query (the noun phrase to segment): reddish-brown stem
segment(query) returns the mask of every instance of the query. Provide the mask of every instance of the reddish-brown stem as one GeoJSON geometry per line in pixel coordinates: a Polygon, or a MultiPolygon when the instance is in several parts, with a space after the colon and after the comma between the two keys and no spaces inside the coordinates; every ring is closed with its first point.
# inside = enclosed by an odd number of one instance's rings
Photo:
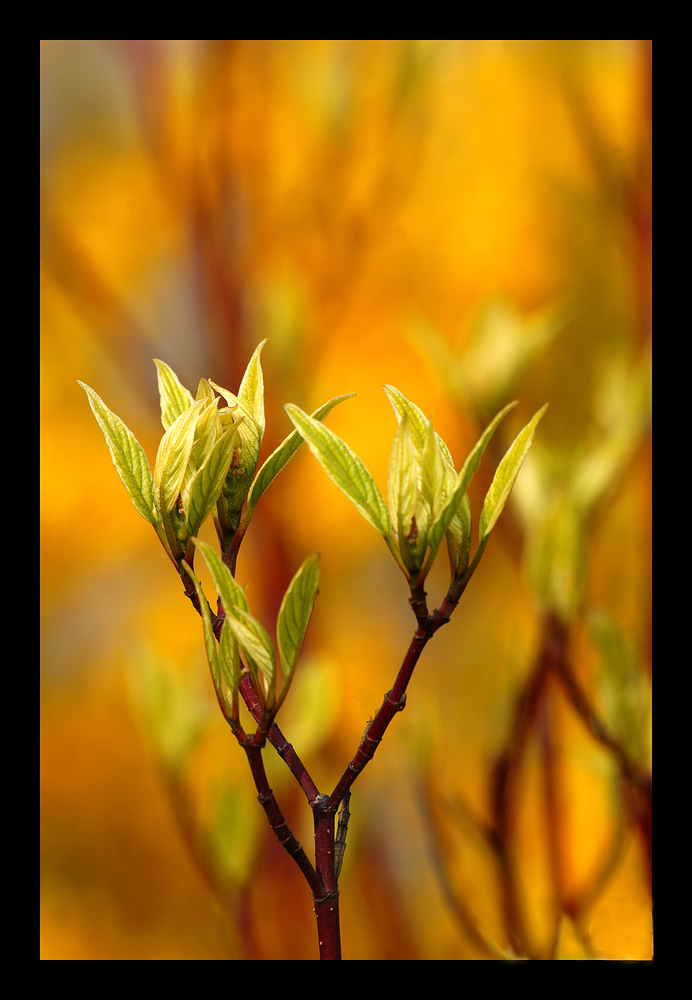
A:
{"type": "MultiPolygon", "coordinates": [[[[294,748],[285,737],[276,723],[272,723],[266,735],[267,739],[287,765],[299,784],[310,803],[319,795],[319,791],[294,748]]],[[[262,715],[262,709],[249,674],[245,674],[240,680],[240,692],[248,708],[256,722],[260,722],[262,715]]]]}
{"type": "Polygon", "coordinates": [[[476,560],[466,575],[458,580],[453,580],[444,601],[433,614],[423,618],[422,611],[426,595],[415,594],[410,602],[418,621],[418,625],[392,689],[385,695],[383,703],[374,718],[367,726],[357,751],[329,798],[329,804],[333,811],[337,809],[346,792],[374,754],[394,716],[405,708],[407,687],[417,663],[427,643],[439,628],[448,622],[477,564],[476,560]]]}
{"type": "Polygon", "coordinates": [[[324,892],[322,882],[309,860],[302,846],[292,833],[279,807],[268,781],[262,756],[262,744],[252,739],[239,740],[245,751],[258,795],[258,800],[264,809],[271,827],[279,842],[298,865],[313,893],[319,896],[324,892]]]}
{"type": "Polygon", "coordinates": [[[254,738],[238,738],[245,751],[258,794],[258,800],[264,809],[271,827],[280,843],[296,863],[304,876],[312,892],[317,923],[320,960],[341,960],[341,952],[337,877],[335,867],[334,811],[328,807],[328,796],[318,794],[312,803],[315,834],[315,869],[311,864],[302,846],[292,833],[269,785],[262,756],[262,739],[257,733],[254,738]]]}
{"type": "Polygon", "coordinates": [[[334,835],[335,817],[335,810],[329,806],[329,798],[321,794],[313,804],[315,839],[315,863],[322,886],[322,892],[318,895],[313,892],[314,906],[317,923],[320,960],[341,960],[341,951],[338,887],[335,866],[335,839],[334,835]]]}
{"type": "MultiPolygon", "coordinates": [[[[275,723],[273,723],[265,736],[289,768],[301,787],[309,802],[313,801],[319,792],[303,763],[293,747],[275,723]]],[[[241,677],[239,688],[240,692],[247,707],[255,721],[259,724],[262,718],[262,707],[252,682],[251,676],[247,673],[241,677]]],[[[219,640],[224,618],[223,609],[219,600],[219,615],[212,614],[213,627],[217,640],[219,640]]],[[[221,705],[222,711],[228,720],[228,717],[223,705],[221,705]]],[[[195,606],[199,613],[199,608],[195,606]]]]}
{"type": "MultiPolygon", "coordinates": [[[[356,753],[330,796],[320,794],[303,763],[274,722],[265,734],[259,731],[249,739],[238,726],[233,727],[235,734],[246,753],[261,804],[277,838],[298,865],[312,891],[317,924],[321,960],[341,960],[338,887],[335,853],[335,814],[345,794],[373,755],[393,717],[405,707],[407,686],[423,649],[436,630],[447,622],[467,581],[458,586],[453,583],[443,605],[432,615],[427,614],[423,587],[412,592],[411,604],[419,623],[392,688],[385,696],[382,706],[366,729],[356,753]],[[301,845],[292,834],[269,786],[262,757],[265,736],[285,762],[302,788],[313,810],[315,837],[315,868],[309,861],[301,845]]],[[[265,715],[250,674],[246,672],[241,678],[239,689],[247,707],[260,728],[264,728],[265,715]]],[[[239,542],[223,553],[224,561],[234,573],[239,542]]],[[[217,615],[212,615],[215,636],[219,639],[225,615],[220,600],[217,615]]]]}
{"type": "Polygon", "coordinates": [[[333,812],[337,809],[345,793],[373,756],[388,726],[395,715],[405,707],[406,699],[406,690],[414,669],[422,652],[433,633],[443,622],[433,627],[434,617],[428,619],[425,629],[419,627],[415,633],[393,686],[385,696],[382,704],[372,721],[368,724],[355,754],[329,798],[329,805],[333,812]]]}

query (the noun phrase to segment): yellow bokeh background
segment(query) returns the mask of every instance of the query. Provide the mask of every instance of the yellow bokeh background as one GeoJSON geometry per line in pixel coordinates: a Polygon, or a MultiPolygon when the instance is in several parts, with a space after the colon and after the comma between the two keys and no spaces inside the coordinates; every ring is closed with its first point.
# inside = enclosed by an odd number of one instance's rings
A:
{"type": "MultiPolygon", "coordinates": [[[[165,360],[193,392],[202,376],[235,390],[254,348],[262,339],[267,413],[265,456],[291,431],[284,403],[312,410],[333,396],[354,392],[326,421],[361,457],[384,492],[396,421],[381,386],[393,384],[429,415],[459,466],[490,416],[510,399],[520,400],[470,489],[475,522],[501,450],[544,402],[551,404],[536,436],[566,477],[591,439],[619,440],[617,406],[601,421],[597,401],[602,373],[640,368],[650,342],[650,43],[645,41],[75,41],[42,42],[42,379],[42,883],[41,952],[43,959],[314,959],[318,952],[309,890],[267,827],[241,753],[215,707],[199,623],[149,525],[136,514],[117,476],[78,379],[92,386],[140,439],[152,465],[161,431],[153,356],[165,360]],[[494,307],[515,318],[515,346],[527,346],[532,317],[554,308],[561,318],[555,331],[516,373],[482,323],[494,307]]],[[[345,959],[457,959],[489,957],[460,911],[501,951],[510,953],[499,865],[484,831],[492,824],[492,774],[510,736],[519,696],[540,653],[545,607],[529,566],[531,456],[525,465],[524,506],[511,500],[453,620],[431,640],[411,681],[407,705],[353,789],[351,825],[340,888],[345,959]]],[[[306,555],[321,552],[321,590],[294,688],[278,721],[322,790],[331,792],[395,675],[415,627],[405,582],[379,538],[303,449],[259,504],[237,566],[253,612],[271,632],[284,588],[306,555]]],[[[517,779],[512,851],[530,957],[649,959],[652,954],[651,901],[646,840],[626,809],[616,760],[556,689],[526,745],[517,779]],[[546,828],[545,740],[553,742],[559,823],[546,828]]],[[[616,623],[646,685],[650,678],[650,463],[645,415],[607,494],[587,526],[584,590],[566,617],[573,670],[599,711],[598,658],[588,623],[597,611],[616,623]]],[[[269,778],[295,833],[310,848],[310,813],[292,777],[268,749],[269,778]]],[[[442,552],[428,585],[431,609],[445,596],[447,560],[442,552]]],[[[650,771],[649,744],[637,763],[650,771]]]]}

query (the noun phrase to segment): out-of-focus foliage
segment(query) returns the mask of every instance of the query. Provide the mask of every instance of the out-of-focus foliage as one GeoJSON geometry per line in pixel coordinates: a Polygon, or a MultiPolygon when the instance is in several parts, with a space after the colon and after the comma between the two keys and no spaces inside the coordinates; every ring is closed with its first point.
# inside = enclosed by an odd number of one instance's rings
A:
{"type": "MultiPolygon", "coordinates": [[[[496,412],[518,398],[490,445],[469,492],[474,524],[502,454],[539,406],[550,404],[482,562],[451,622],[435,636],[415,672],[406,706],[354,787],[341,893],[344,956],[368,959],[485,957],[517,949],[517,934],[536,956],[649,959],[652,945],[646,802],[650,761],[650,467],[648,447],[650,339],[650,43],[638,41],[74,41],[42,43],[42,954],[44,958],[314,958],[317,944],[309,892],[268,829],[244,760],[215,704],[199,621],[146,521],[134,514],[77,379],[94,387],[153,456],[162,433],[154,356],[192,387],[205,377],[237,394],[249,357],[262,339],[266,414],[260,466],[293,430],[283,406],[292,402],[307,413],[345,392],[358,394],[328,415],[329,427],[359,455],[378,483],[387,483],[393,412],[381,386],[393,385],[416,403],[455,456],[466,455],[496,412]],[[556,639],[568,673],[556,670],[556,639]]],[[[327,478],[305,447],[259,499],[237,568],[254,614],[272,635],[284,593],[305,557],[321,552],[320,592],[280,721],[322,790],[330,792],[391,683],[415,626],[404,581],[379,538],[327,478]]],[[[268,750],[269,780],[299,840],[311,843],[310,814],[287,768],[268,750]]],[[[433,608],[447,590],[446,566],[435,565],[425,585],[433,608]]],[[[214,591],[200,559],[204,592],[214,591]]]]}

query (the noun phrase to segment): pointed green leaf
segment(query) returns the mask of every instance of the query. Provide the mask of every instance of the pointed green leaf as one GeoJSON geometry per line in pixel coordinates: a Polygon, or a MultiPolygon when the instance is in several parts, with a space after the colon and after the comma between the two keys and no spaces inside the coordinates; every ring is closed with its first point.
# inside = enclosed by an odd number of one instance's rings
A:
{"type": "Polygon", "coordinates": [[[465,461],[458,475],[452,480],[448,496],[443,504],[430,533],[429,541],[432,549],[436,550],[449,527],[451,521],[458,509],[462,499],[488,445],[495,431],[508,412],[517,405],[515,400],[506,406],[497,414],[486,428],[465,461]]]}
{"type": "Polygon", "coordinates": [[[410,423],[408,415],[404,413],[397,430],[391,453],[388,478],[387,494],[391,521],[395,527],[397,547],[390,547],[407,575],[416,572],[418,568],[414,553],[417,535],[417,524],[413,521],[418,495],[418,457],[412,441],[410,423]]]}
{"type": "MultiPolygon", "coordinates": [[[[298,431],[294,430],[266,460],[256,474],[249,493],[247,503],[248,512],[254,510],[260,498],[296,453],[303,442],[303,438],[298,431]]],[[[350,393],[333,398],[315,411],[312,415],[314,419],[322,421],[334,407],[355,394],[350,393]]]]}
{"type": "Polygon", "coordinates": [[[282,671],[288,681],[292,677],[312,612],[318,590],[320,572],[319,555],[313,555],[304,561],[290,583],[282,600],[277,619],[277,645],[282,671]]]}
{"type": "Polygon", "coordinates": [[[183,506],[187,516],[187,531],[189,535],[196,535],[216,504],[227,476],[238,434],[237,425],[227,430],[214,445],[182,496],[183,506]]]}
{"type": "Polygon", "coordinates": [[[191,477],[193,477],[198,468],[202,466],[215,442],[227,431],[231,430],[234,424],[225,425],[221,419],[218,407],[218,398],[214,396],[210,399],[203,395],[199,401],[203,404],[196,421],[193,447],[190,455],[191,477]]]}
{"type": "Polygon", "coordinates": [[[274,647],[268,634],[260,622],[248,612],[236,606],[232,608],[226,619],[245,657],[252,672],[257,677],[260,672],[264,680],[264,696],[266,708],[271,709],[275,702],[276,664],[274,647]]]}
{"type": "Polygon", "coordinates": [[[361,460],[337,435],[293,404],[287,404],[285,408],[290,418],[327,474],[350,500],[366,520],[387,539],[392,533],[387,507],[370,473],[361,460]]]}
{"type": "Polygon", "coordinates": [[[260,671],[265,679],[265,702],[268,708],[273,707],[275,696],[275,679],[276,675],[275,654],[271,640],[261,624],[249,612],[246,598],[242,589],[211,545],[196,538],[194,543],[201,553],[209,570],[226,615],[225,619],[232,631],[234,637],[244,654],[255,679],[260,671]]]}
{"type": "Polygon", "coordinates": [[[191,488],[198,471],[207,459],[212,448],[223,432],[223,426],[220,419],[216,396],[211,400],[201,397],[203,405],[195,424],[193,445],[191,449],[180,489],[180,494],[183,510],[187,517],[191,488]]]}
{"type": "Polygon", "coordinates": [[[454,515],[449,523],[446,535],[452,577],[458,577],[464,574],[468,567],[470,554],[472,519],[470,501],[467,493],[465,493],[454,515]]]}
{"type": "Polygon", "coordinates": [[[159,521],[154,502],[154,485],[149,465],[143,449],[125,423],[106,406],[96,392],[87,385],[79,382],[87,394],[92,411],[105,437],[113,463],[126,489],[135,508],[145,520],[155,526],[159,521]]]}
{"type": "MultiPolygon", "coordinates": [[[[414,445],[418,453],[422,453],[427,435],[428,421],[420,409],[410,401],[397,389],[390,385],[385,385],[384,389],[394,410],[397,420],[401,421],[403,414],[407,415],[411,425],[411,434],[414,445]]],[[[452,458],[444,441],[437,434],[437,440],[446,463],[450,469],[454,468],[452,458]]]]}
{"type": "Polygon", "coordinates": [[[230,570],[223,562],[221,558],[210,544],[198,539],[194,539],[196,548],[200,551],[208,568],[225,612],[227,616],[235,606],[248,611],[248,604],[243,590],[234,578],[230,570]]]}
{"type": "Polygon", "coordinates": [[[411,437],[418,453],[422,452],[426,436],[428,422],[419,408],[405,397],[399,390],[392,386],[385,384],[384,389],[389,399],[399,423],[406,416],[410,424],[411,437]]]}
{"type": "Polygon", "coordinates": [[[213,401],[216,397],[212,388],[207,379],[202,378],[199,383],[196,395],[196,400],[205,399],[208,401],[213,401]]]}
{"type": "Polygon", "coordinates": [[[223,496],[231,523],[237,523],[238,517],[247,496],[256,469],[259,452],[259,438],[257,428],[253,418],[246,415],[237,421],[239,428],[239,454],[233,458],[230,470],[223,488],[223,496]]]}
{"type": "Polygon", "coordinates": [[[203,400],[199,400],[177,418],[165,433],[160,443],[155,464],[154,479],[160,510],[164,515],[171,511],[181,491],[195,437],[196,422],[202,408],[208,404],[203,400]]]}
{"type": "Polygon", "coordinates": [[[390,458],[387,491],[391,521],[395,524],[399,541],[406,536],[410,528],[418,490],[418,461],[411,435],[411,426],[408,416],[405,412],[396,433],[390,458]]]}
{"type": "Polygon", "coordinates": [[[429,505],[431,514],[434,518],[439,511],[445,483],[445,466],[438,436],[434,433],[432,416],[427,425],[426,436],[421,457],[421,476],[420,491],[422,499],[429,505]]]}
{"type": "Polygon", "coordinates": [[[231,411],[221,411],[222,421],[235,420],[239,425],[241,452],[239,463],[234,463],[224,486],[224,495],[229,515],[237,514],[241,510],[256,470],[264,429],[262,412],[262,424],[258,423],[251,405],[210,380],[210,384],[224,397],[231,411]],[[241,425],[239,417],[244,417],[241,425]]]}
{"type": "Polygon", "coordinates": [[[183,560],[182,565],[193,582],[199,602],[203,624],[205,648],[212,678],[216,690],[221,696],[223,688],[219,656],[211,618],[211,613],[200,583],[190,566],[183,560]]]}
{"type": "Polygon", "coordinates": [[[168,365],[157,359],[153,359],[157,369],[158,386],[159,390],[162,422],[165,430],[169,429],[176,419],[192,405],[194,401],[189,391],[181,384],[176,375],[168,365]]]}
{"type": "Polygon", "coordinates": [[[254,418],[258,427],[260,445],[265,431],[264,389],[263,374],[260,359],[262,349],[266,343],[266,338],[256,348],[245,372],[239,388],[238,395],[239,400],[250,412],[254,418]]]}
{"type": "Polygon", "coordinates": [[[219,643],[219,658],[221,670],[225,681],[233,697],[237,696],[240,680],[240,658],[238,644],[227,617],[222,626],[219,643]]]}
{"type": "Polygon", "coordinates": [[[534,416],[515,439],[500,463],[485,499],[479,523],[479,536],[481,543],[489,535],[503,509],[532,442],[536,427],[548,407],[546,403],[534,416]]]}
{"type": "Polygon", "coordinates": [[[459,474],[458,480],[455,486],[465,492],[471,480],[492,437],[500,423],[509,412],[517,405],[517,401],[512,401],[501,410],[497,414],[486,428],[465,461],[459,474]]]}

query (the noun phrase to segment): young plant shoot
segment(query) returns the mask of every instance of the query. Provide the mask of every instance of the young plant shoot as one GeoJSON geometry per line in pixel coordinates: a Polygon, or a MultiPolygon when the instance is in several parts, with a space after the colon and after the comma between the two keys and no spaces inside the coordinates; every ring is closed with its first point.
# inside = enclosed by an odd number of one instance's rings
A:
{"type": "Polygon", "coordinates": [[[310,415],[292,403],[285,406],[295,430],[260,465],[260,454],[265,431],[264,382],[260,358],[264,340],[255,350],[236,393],[202,378],[193,397],[166,363],[156,359],[163,431],[152,471],[143,449],[127,426],[90,387],[81,383],[109,448],[113,463],[138,513],[149,522],[180,577],[186,594],[202,619],[204,644],[218,704],[247,759],[262,807],[278,839],[302,872],[313,895],[320,959],[341,959],[338,880],[345,849],[351,786],[372,757],[394,715],[404,707],[407,685],[423,649],[438,629],[448,621],[476,569],[530,447],[545,406],[521,430],[499,464],[480,512],[475,554],[468,487],[494,432],[515,403],[507,404],[490,423],[458,470],[447,446],[418,407],[392,386],[384,386],[396,418],[385,499],[369,470],[347,444],[322,423],[332,409],[354,394],[334,397],[310,415]],[[235,579],[237,556],[260,499],[304,441],[326,473],[383,540],[407,581],[417,626],[400,669],[333,790],[321,792],[275,720],[289,693],[319,589],[319,555],[310,555],[298,567],[281,601],[273,637],[252,614],[245,593],[235,579]],[[263,753],[269,741],[296,778],[314,815],[315,853],[311,860],[288,826],[266,778],[263,753]],[[429,613],[424,584],[444,540],[450,564],[450,586],[439,608],[429,613]],[[193,566],[199,552],[216,588],[216,611],[212,610],[193,566]],[[197,536],[209,515],[214,521],[219,551],[197,536]],[[240,699],[246,704],[256,728],[246,732],[240,720],[240,699]]]}

